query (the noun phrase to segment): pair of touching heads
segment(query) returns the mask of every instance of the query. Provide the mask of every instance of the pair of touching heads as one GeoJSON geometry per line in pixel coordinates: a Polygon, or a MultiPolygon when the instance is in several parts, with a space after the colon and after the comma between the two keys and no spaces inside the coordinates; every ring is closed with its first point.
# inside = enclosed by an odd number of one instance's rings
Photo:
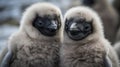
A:
{"type": "Polygon", "coordinates": [[[97,14],[97,13],[90,9],[91,8],[81,6],[72,8],[68,10],[65,14],[64,18],[63,20],[62,14],[59,8],[54,5],[47,3],[38,3],[36,4],[35,4],[31,6],[27,9],[23,15],[22,19],[21,24],[20,30],[22,30],[26,31],[27,34],[32,37],[39,37],[37,36],[41,35],[49,37],[52,37],[58,35],[62,35],[61,31],[62,32],[64,32],[65,36],[66,37],[71,38],[69,39],[77,41],[80,40],[85,39],[85,38],[90,36],[91,33],[91,36],[95,35],[97,35],[93,37],[97,37],[99,34],[99,36],[103,36],[103,32],[101,31],[103,31],[100,18],[99,17],[97,14]]]}

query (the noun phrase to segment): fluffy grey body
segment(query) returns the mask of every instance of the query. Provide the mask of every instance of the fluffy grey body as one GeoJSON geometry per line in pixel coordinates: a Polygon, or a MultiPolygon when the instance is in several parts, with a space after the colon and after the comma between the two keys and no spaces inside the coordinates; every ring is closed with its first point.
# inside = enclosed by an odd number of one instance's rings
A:
{"type": "Polygon", "coordinates": [[[40,39],[36,40],[38,39],[33,39],[28,36],[26,36],[28,35],[24,33],[22,34],[21,34],[14,36],[14,42],[17,41],[19,42],[13,44],[15,44],[20,45],[18,46],[17,47],[15,51],[15,53],[12,59],[13,60],[11,64],[10,62],[10,67],[58,67],[59,57],[59,51],[60,43],[59,38],[51,39],[40,39]],[[17,37],[19,36],[25,36],[23,37],[17,37]],[[23,39],[25,40],[20,40],[23,39]]]}
{"type": "MultiPolygon", "coordinates": [[[[107,55],[106,56],[106,52],[104,44],[105,45],[104,43],[106,42],[102,43],[104,41],[100,40],[95,40],[88,42],[85,44],[79,44],[75,43],[73,44],[67,43],[63,43],[66,45],[62,46],[61,53],[63,54],[61,55],[62,61],[61,65],[64,65],[60,67],[106,67],[108,66],[106,66],[106,62],[107,63],[111,65],[109,66],[108,67],[119,67],[118,64],[118,59],[115,52],[114,52],[113,47],[111,51],[110,49],[110,53],[107,55]],[[109,57],[110,61],[105,62],[106,57],[109,57]],[[111,63],[108,63],[109,62],[111,63]]],[[[109,44],[109,48],[111,47],[109,44]]]]}

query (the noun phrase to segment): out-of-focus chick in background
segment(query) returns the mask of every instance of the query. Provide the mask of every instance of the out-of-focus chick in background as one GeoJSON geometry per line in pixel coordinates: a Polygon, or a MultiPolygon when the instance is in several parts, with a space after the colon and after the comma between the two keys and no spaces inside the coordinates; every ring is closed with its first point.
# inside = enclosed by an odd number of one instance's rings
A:
{"type": "Polygon", "coordinates": [[[120,42],[120,0],[114,0],[113,5],[117,11],[119,16],[119,22],[117,30],[116,41],[116,42],[120,42]]]}
{"type": "MultiPolygon", "coordinates": [[[[119,19],[118,30],[120,30],[120,0],[114,0],[113,5],[116,10],[117,10],[119,17],[119,19]]],[[[117,30],[117,32],[118,32],[118,31],[117,30]]],[[[119,36],[120,36],[120,35],[119,34],[119,36]]],[[[120,39],[119,38],[119,40],[120,40],[120,39]]]]}
{"type": "Polygon", "coordinates": [[[118,29],[116,37],[116,41],[114,47],[118,54],[120,60],[120,0],[114,0],[113,4],[117,11],[119,16],[119,20],[118,29]]]}
{"type": "Polygon", "coordinates": [[[119,16],[119,23],[117,27],[119,29],[117,29],[116,42],[119,42],[120,40],[120,0],[114,0],[113,4],[117,11],[119,16]]]}
{"type": "Polygon", "coordinates": [[[113,4],[117,11],[119,16],[119,21],[117,33],[116,37],[116,41],[114,47],[118,54],[120,60],[120,0],[114,0],[113,4]]]}

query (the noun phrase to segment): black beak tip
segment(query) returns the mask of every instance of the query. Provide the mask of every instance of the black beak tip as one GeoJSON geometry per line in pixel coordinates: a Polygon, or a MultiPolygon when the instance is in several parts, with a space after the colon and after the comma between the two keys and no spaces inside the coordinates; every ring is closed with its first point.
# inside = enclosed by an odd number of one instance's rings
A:
{"type": "Polygon", "coordinates": [[[51,32],[55,32],[57,29],[58,28],[54,27],[49,29],[51,32]]]}

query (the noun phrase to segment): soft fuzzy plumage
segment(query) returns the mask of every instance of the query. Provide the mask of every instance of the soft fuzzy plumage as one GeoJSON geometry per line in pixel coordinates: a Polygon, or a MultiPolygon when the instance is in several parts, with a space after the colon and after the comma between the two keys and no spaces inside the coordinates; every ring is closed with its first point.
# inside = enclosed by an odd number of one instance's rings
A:
{"type": "Polygon", "coordinates": [[[62,17],[61,12],[59,8],[49,3],[37,3],[35,4],[34,4],[28,8],[26,10],[23,15],[21,22],[20,28],[18,32],[14,34],[9,38],[8,47],[8,51],[10,51],[10,49],[13,53],[12,61],[10,63],[10,67],[58,67],[59,57],[59,51],[61,39],[62,35],[61,36],[62,27],[60,27],[60,28],[56,35],[52,37],[45,36],[40,33],[37,29],[32,26],[32,22],[35,18],[38,13],[39,16],[50,15],[55,15],[59,16],[59,23],[60,21],[62,26],[62,17]]]}
{"type": "Polygon", "coordinates": [[[86,19],[86,21],[94,20],[93,21],[92,23],[93,27],[93,33],[89,35],[85,38],[81,40],[77,41],[70,39],[66,32],[65,30],[64,32],[64,37],[62,46],[60,54],[61,56],[61,67],[103,67],[103,66],[105,67],[104,59],[105,57],[109,57],[110,61],[110,66],[112,65],[114,67],[118,67],[118,59],[115,52],[108,41],[104,38],[103,29],[101,21],[99,17],[96,12],[87,7],[80,6],[82,7],[76,7],[72,8],[66,12],[64,20],[64,24],[65,23],[66,19],[68,20],[72,18],[79,18],[77,19],[81,18],[81,17],[86,19]]]}

